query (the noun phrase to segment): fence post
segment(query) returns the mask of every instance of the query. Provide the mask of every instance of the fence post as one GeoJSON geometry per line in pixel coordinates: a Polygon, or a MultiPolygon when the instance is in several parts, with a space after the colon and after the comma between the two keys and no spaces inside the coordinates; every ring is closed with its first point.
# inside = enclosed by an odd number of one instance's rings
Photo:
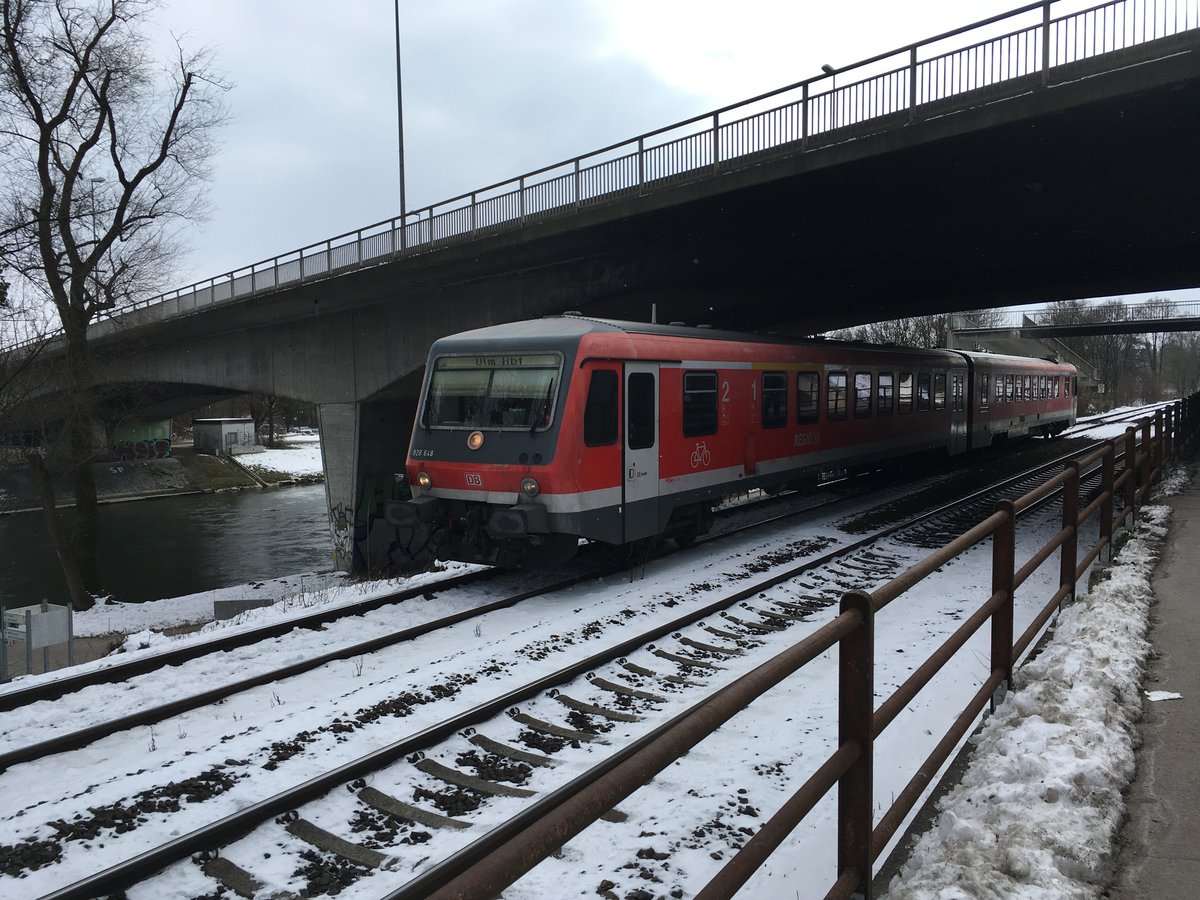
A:
{"type": "Polygon", "coordinates": [[[576,212],[581,207],[581,198],[580,161],[577,157],[574,161],[574,186],[575,206],[576,212]]]}
{"type": "Polygon", "coordinates": [[[1113,555],[1112,539],[1113,527],[1115,448],[1111,441],[1106,447],[1102,461],[1102,497],[1100,515],[1100,540],[1107,547],[1108,561],[1112,563],[1113,555]]]}
{"type": "Polygon", "coordinates": [[[991,669],[993,673],[1002,671],[1004,680],[994,693],[991,702],[992,713],[1004,698],[1011,684],[1013,660],[1015,554],[1015,507],[1011,501],[1005,500],[996,503],[994,511],[1004,513],[1004,520],[992,534],[992,594],[1003,593],[1005,599],[992,615],[991,650],[991,669]]]}
{"type": "Polygon", "coordinates": [[[470,207],[471,213],[471,230],[473,238],[477,233],[477,194],[473,192],[471,195],[471,203],[470,207]]]}
{"type": "Polygon", "coordinates": [[[639,193],[641,188],[644,184],[645,173],[644,172],[644,138],[639,137],[637,144],[637,165],[639,193]]]}
{"type": "MultiPolygon", "coordinates": [[[[519,180],[519,210],[520,222],[523,226],[526,221],[526,209],[525,186],[525,176],[521,176],[519,180]]],[[[432,229],[432,217],[431,219],[431,231],[432,229]]]]}
{"type": "Polygon", "coordinates": [[[1078,545],[1079,468],[1078,461],[1071,461],[1064,466],[1067,479],[1063,487],[1062,518],[1062,529],[1067,532],[1060,552],[1060,588],[1067,588],[1068,592],[1060,602],[1060,609],[1065,602],[1073,602],[1075,598],[1075,578],[1078,561],[1077,551],[1078,545]]]}
{"type": "Polygon", "coordinates": [[[915,46],[910,49],[910,58],[909,65],[910,69],[909,86],[909,122],[915,121],[915,112],[917,104],[917,49],[915,46]]]}
{"type": "Polygon", "coordinates": [[[1165,418],[1163,408],[1155,410],[1154,419],[1154,462],[1152,476],[1156,481],[1161,479],[1163,466],[1165,462],[1165,456],[1164,452],[1165,446],[1164,438],[1165,432],[1164,424],[1165,418]]]}
{"type": "Polygon", "coordinates": [[[1143,505],[1148,497],[1150,481],[1152,476],[1153,468],[1151,429],[1152,418],[1146,417],[1141,422],[1141,450],[1139,472],[1139,500],[1143,505]]]}
{"type": "Polygon", "coordinates": [[[1164,465],[1174,459],[1175,443],[1175,429],[1177,424],[1175,410],[1175,406],[1173,405],[1166,408],[1164,412],[1164,465]]]}
{"type": "Polygon", "coordinates": [[[853,897],[871,900],[873,809],[873,716],[874,712],[873,657],[874,646],[873,629],[874,608],[870,593],[856,589],[842,595],[841,613],[858,613],[861,619],[857,628],[839,642],[839,745],[856,744],[861,752],[838,784],[838,871],[840,877],[852,869],[859,878],[853,897]]]}
{"type": "Polygon", "coordinates": [[[1129,519],[1126,528],[1132,528],[1137,517],[1137,495],[1136,488],[1138,476],[1138,468],[1136,464],[1136,427],[1128,426],[1125,432],[1125,448],[1124,473],[1128,476],[1125,483],[1124,496],[1125,509],[1129,519]]]}

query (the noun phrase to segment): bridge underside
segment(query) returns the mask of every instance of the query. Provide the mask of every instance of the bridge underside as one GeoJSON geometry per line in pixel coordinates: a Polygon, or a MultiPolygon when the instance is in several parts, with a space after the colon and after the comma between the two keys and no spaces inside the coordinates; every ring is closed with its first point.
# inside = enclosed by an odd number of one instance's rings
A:
{"type": "Polygon", "coordinates": [[[331,512],[335,521],[353,522],[362,549],[375,502],[401,467],[426,349],[441,334],[571,309],[617,318],[672,320],[801,334],[894,317],[1200,286],[1200,167],[1194,165],[1200,130],[1200,53],[1184,47],[1172,55],[1044,88],[1035,83],[1010,96],[911,122],[867,123],[834,135],[819,149],[774,152],[704,181],[656,187],[514,230],[158,322],[153,308],[125,317],[119,329],[98,326],[97,340],[108,352],[107,377],[115,382],[155,380],[230,390],[273,393],[320,404],[331,512]]]}

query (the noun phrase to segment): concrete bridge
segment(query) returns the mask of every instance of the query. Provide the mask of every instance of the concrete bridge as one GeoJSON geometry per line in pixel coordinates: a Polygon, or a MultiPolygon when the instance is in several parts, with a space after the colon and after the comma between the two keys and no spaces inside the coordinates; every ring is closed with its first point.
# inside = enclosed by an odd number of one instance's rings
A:
{"type": "Polygon", "coordinates": [[[403,464],[426,349],[437,336],[486,324],[575,309],[612,317],[673,319],[804,333],[897,316],[1200,285],[1200,237],[1194,224],[1200,189],[1194,153],[1200,134],[1200,0],[1120,0],[1085,11],[1059,13],[1060,3],[1035,4],[505,182],[146,301],[92,326],[93,345],[105,355],[103,378],[111,384],[148,384],[155,416],[183,412],[222,392],[269,392],[319,404],[329,499],[339,566],[364,566],[388,539],[375,515],[403,464]]]}

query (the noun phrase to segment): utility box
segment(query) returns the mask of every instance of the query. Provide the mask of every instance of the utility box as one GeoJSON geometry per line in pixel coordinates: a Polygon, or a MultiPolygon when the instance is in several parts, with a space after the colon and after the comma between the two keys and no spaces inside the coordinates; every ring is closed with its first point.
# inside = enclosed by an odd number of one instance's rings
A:
{"type": "Polygon", "coordinates": [[[74,665],[73,644],[73,610],[68,606],[51,605],[44,601],[40,604],[5,609],[0,602],[0,681],[7,681],[9,677],[9,649],[24,644],[25,668],[26,674],[33,674],[33,650],[41,648],[43,652],[43,672],[49,671],[49,647],[60,644],[66,644],[68,649],[68,665],[74,665]]]}
{"type": "Polygon", "coordinates": [[[194,419],[192,423],[194,446],[197,451],[217,455],[238,455],[246,453],[261,452],[264,448],[256,442],[253,418],[215,418],[213,419],[194,419]]]}

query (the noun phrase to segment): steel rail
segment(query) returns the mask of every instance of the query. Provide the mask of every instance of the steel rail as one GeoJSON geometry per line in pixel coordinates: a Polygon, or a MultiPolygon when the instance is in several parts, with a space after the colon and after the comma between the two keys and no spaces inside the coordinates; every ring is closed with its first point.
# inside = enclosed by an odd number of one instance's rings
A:
{"type": "Polygon", "coordinates": [[[372,611],[379,608],[427,594],[456,588],[495,576],[496,570],[486,569],[453,576],[336,608],[317,612],[179,648],[119,662],[105,668],[66,676],[28,687],[0,693],[0,713],[39,701],[55,699],[89,686],[113,683],[169,666],[174,666],[214,653],[228,651],[284,635],[297,628],[316,630],[339,619],[372,611]]]}

